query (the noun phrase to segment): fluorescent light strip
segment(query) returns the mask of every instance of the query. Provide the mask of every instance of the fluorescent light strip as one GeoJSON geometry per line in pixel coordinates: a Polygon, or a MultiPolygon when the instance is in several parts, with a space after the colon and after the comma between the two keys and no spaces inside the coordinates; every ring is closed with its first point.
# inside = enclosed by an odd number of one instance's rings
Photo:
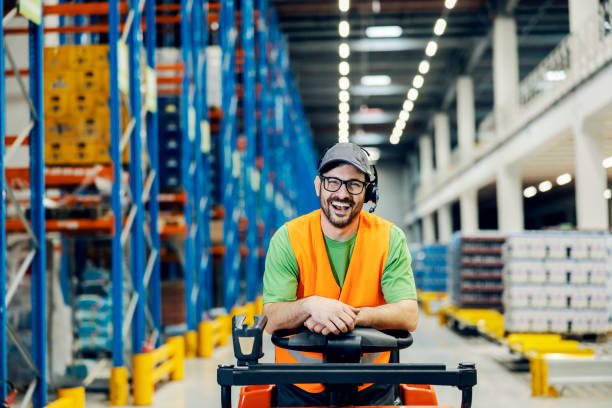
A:
{"type": "Polygon", "coordinates": [[[340,37],[345,38],[346,38],[349,36],[350,32],[350,26],[348,22],[344,20],[339,23],[339,33],[340,37]]]}
{"type": "MultiPolygon", "coordinates": [[[[414,102],[418,99],[419,93],[418,89],[422,88],[425,80],[424,76],[430,71],[430,63],[426,57],[418,65],[418,73],[413,79],[412,86],[407,93],[407,98],[403,104],[403,109],[400,113],[398,120],[390,138],[390,141],[393,145],[398,143],[406,123],[409,118],[409,114],[414,108],[414,102]]],[[[438,37],[443,35],[447,27],[447,20],[442,16],[436,20],[433,30],[433,34],[438,37]]],[[[432,38],[427,44],[425,50],[425,55],[429,58],[434,57],[438,50],[438,43],[432,38]]],[[[386,27],[368,27],[365,34],[369,37],[375,37],[378,33],[382,38],[386,27]]],[[[455,7],[457,0],[445,0],[444,5],[449,10],[455,7]]],[[[612,167],[612,156],[609,161],[604,160],[604,167],[612,167]]],[[[401,27],[398,32],[397,36],[401,35],[401,27]]],[[[542,188],[546,189],[549,185],[545,184],[542,188]]],[[[532,186],[535,190],[534,196],[537,192],[536,188],[532,186]]],[[[532,193],[530,189],[528,193],[532,193]]]]}
{"type": "Polygon", "coordinates": [[[399,26],[371,26],[366,28],[366,37],[371,38],[396,38],[402,36],[402,28],[399,26]]]}

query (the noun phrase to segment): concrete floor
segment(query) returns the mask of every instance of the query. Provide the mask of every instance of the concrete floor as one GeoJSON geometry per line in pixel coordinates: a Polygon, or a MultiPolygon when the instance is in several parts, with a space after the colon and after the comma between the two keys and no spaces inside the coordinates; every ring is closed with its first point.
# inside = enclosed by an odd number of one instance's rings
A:
{"type": "MultiPolygon", "coordinates": [[[[528,373],[511,373],[498,363],[497,359],[507,357],[504,348],[478,337],[462,337],[439,325],[436,318],[423,316],[414,337],[415,341],[412,347],[402,352],[401,362],[438,363],[446,363],[448,367],[456,367],[459,362],[475,362],[478,370],[478,384],[474,390],[473,408],[576,408],[612,408],[612,387],[595,385],[576,387],[568,387],[562,390],[560,398],[531,398],[530,393],[530,377],[528,373]]],[[[154,396],[153,408],[197,408],[220,407],[220,391],[216,381],[216,368],[218,364],[234,362],[232,350],[226,347],[215,351],[213,358],[204,360],[195,359],[186,361],[184,381],[162,384],[154,396]]],[[[458,407],[460,403],[460,394],[458,390],[448,387],[436,387],[440,405],[458,407]]],[[[87,394],[87,407],[108,407],[108,401],[100,394],[87,394]]],[[[270,361],[272,354],[271,344],[268,339],[264,360],[270,361]]],[[[602,348],[610,351],[609,344],[602,348]]]]}

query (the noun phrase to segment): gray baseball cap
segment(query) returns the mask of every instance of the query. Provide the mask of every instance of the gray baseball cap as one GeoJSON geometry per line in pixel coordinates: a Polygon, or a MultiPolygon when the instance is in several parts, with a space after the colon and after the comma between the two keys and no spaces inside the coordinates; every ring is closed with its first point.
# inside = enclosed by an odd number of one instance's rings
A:
{"type": "Polygon", "coordinates": [[[337,143],[326,151],[320,162],[317,171],[322,173],[330,169],[332,164],[336,163],[346,163],[352,165],[367,175],[368,179],[371,179],[372,175],[368,157],[366,151],[358,145],[353,143],[337,143]]]}

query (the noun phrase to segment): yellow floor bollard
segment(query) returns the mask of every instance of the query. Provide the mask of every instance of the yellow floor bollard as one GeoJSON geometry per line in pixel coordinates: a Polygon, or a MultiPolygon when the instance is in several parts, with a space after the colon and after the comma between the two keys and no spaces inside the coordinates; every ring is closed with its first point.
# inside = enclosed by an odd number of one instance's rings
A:
{"type": "Polygon", "coordinates": [[[255,314],[258,315],[264,314],[263,313],[263,300],[262,296],[258,296],[255,301],[256,309],[255,314]]]}
{"type": "Polygon", "coordinates": [[[58,398],[68,398],[73,400],[72,408],[85,408],[85,387],[73,387],[71,388],[62,388],[58,389],[58,398]]]}
{"type": "Polygon", "coordinates": [[[177,337],[172,337],[167,340],[167,343],[173,345],[175,350],[175,354],[172,358],[174,359],[174,368],[170,375],[170,381],[176,381],[184,379],[184,360],[185,356],[184,353],[185,347],[184,338],[179,336],[175,336],[177,337]]]}
{"type": "Polygon", "coordinates": [[[143,353],[133,355],[133,395],[134,405],[142,406],[152,404],[152,398],[154,390],[153,373],[153,356],[149,353],[143,353]]]}
{"type": "Polygon", "coordinates": [[[110,401],[111,406],[124,406],[128,404],[128,373],[126,367],[112,367],[111,369],[109,385],[110,401]]]}
{"type": "Polygon", "coordinates": [[[212,354],[214,346],[214,331],[213,322],[209,321],[204,321],[199,323],[198,330],[198,357],[203,358],[210,357],[212,354]]]}
{"type": "Polygon", "coordinates": [[[195,358],[197,353],[197,332],[195,331],[187,331],[185,334],[185,357],[188,358],[195,358]]]}
{"type": "Polygon", "coordinates": [[[230,333],[231,335],[231,324],[232,316],[228,315],[217,316],[217,320],[221,323],[221,333],[220,337],[219,346],[224,346],[228,344],[230,333]]]}

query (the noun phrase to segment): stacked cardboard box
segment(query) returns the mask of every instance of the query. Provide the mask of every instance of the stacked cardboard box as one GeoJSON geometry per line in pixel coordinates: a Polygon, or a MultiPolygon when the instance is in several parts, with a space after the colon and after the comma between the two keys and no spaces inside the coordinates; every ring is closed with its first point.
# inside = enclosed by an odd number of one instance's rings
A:
{"type": "MultiPolygon", "coordinates": [[[[44,48],[44,90],[45,164],[50,165],[77,165],[110,164],[110,129],[108,45],[63,45],[61,46],[44,48]]],[[[122,105],[122,120],[125,128],[128,118],[127,109],[122,105]]],[[[124,152],[124,162],[129,157],[126,148],[124,152]]]]}

